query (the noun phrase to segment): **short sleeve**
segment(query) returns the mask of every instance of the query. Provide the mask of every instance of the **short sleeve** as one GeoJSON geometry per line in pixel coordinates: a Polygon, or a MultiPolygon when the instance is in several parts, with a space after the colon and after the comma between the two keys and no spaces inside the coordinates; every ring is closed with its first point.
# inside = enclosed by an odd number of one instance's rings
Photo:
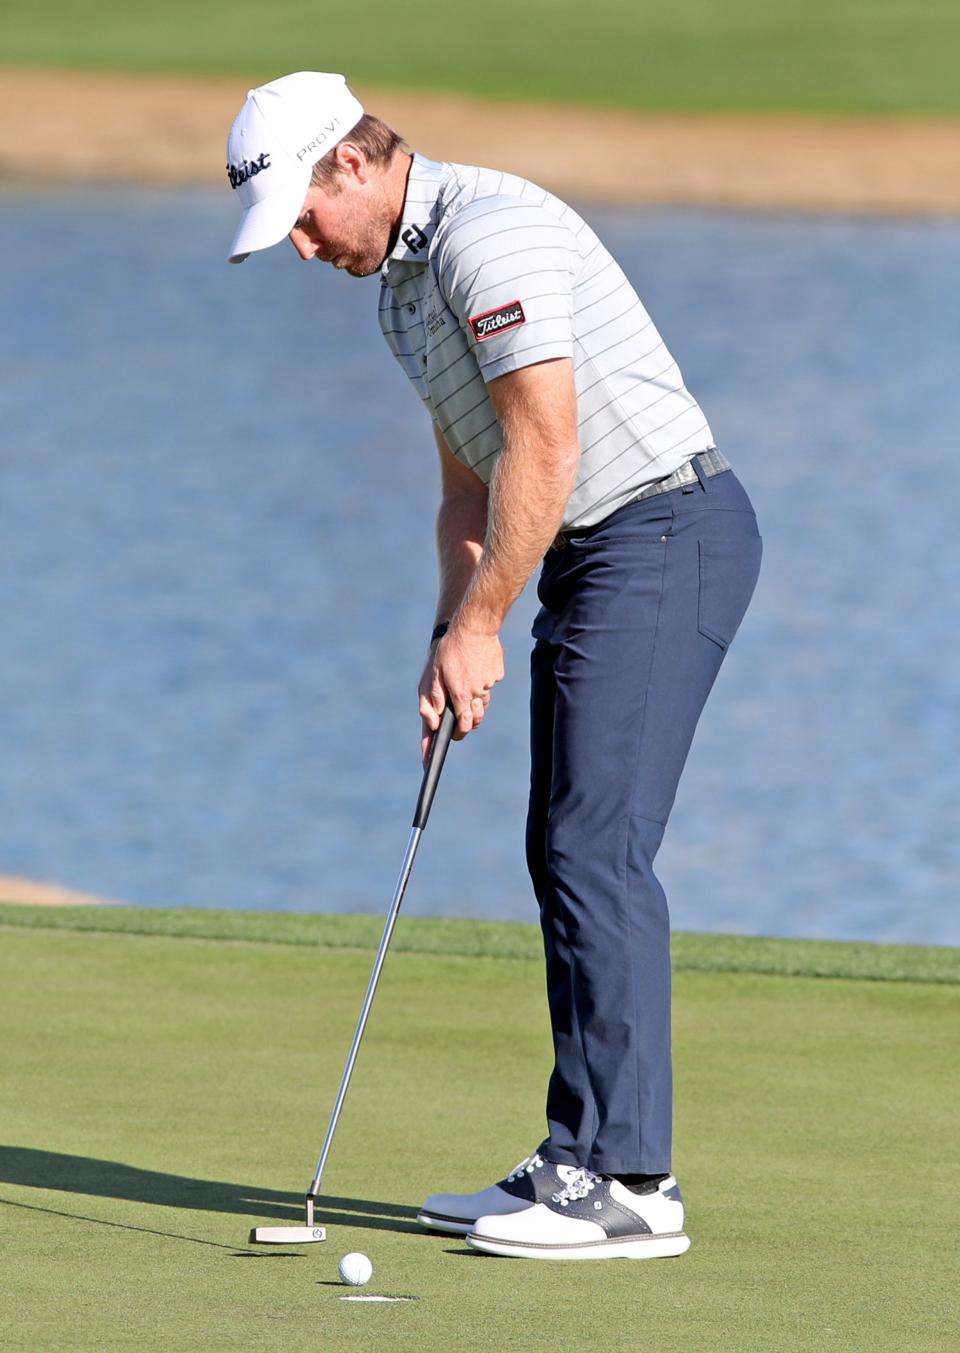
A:
{"type": "Polygon", "coordinates": [[[437,272],[440,289],[462,329],[485,382],[516,369],[573,354],[572,291],[575,264],[579,256],[575,235],[556,215],[521,198],[495,197],[476,200],[452,219],[438,252],[437,272]]]}

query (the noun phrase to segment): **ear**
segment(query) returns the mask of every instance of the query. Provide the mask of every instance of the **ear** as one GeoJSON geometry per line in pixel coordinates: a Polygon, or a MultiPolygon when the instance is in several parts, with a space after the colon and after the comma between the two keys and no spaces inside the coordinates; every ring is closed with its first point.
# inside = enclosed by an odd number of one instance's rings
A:
{"type": "Polygon", "coordinates": [[[348,139],[339,143],[334,152],[338,165],[345,176],[355,179],[361,185],[367,183],[369,176],[369,166],[364,152],[348,139]]]}

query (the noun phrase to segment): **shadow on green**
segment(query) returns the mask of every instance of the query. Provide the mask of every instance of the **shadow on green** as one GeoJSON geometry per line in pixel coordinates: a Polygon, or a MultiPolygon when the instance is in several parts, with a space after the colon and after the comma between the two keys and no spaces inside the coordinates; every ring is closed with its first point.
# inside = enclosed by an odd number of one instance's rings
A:
{"type": "MultiPolygon", "coordinates": [[[[157,1205],[262,1218],[295,1223],[303,1218],[303,1195],[247,1185],[200,1179],[148,1170],[123,1163],[17,1146],[0,1146],[0,1181],[26,1187],[130,1201],[152,1206],[157,1205]]],[[[416,1224],[416,1208],[392,1203],[333,1196],[321,1196],[315,1216],[319,1225],[334,1224],[423,1235],[422,1229],[416,1224]]],[[[27,1207],[61,1216],[75,1215],[37,1205],[9,1202],[11,1206],[27,1207]]],[[[225,1248],[217,1242],[195,1240],[191,1237],[172,1237],[225,1248]]],[[[150,1228],[128,1227],[127,1229],[148,1230],[155,1234],[171,1234],[150,1228]]],[[[78,1220],[94,1221],[99,1219],[77,1216],[78,1220]]],[[[99,1221],[107,1226],[122,1224],[99,1221]]]]}

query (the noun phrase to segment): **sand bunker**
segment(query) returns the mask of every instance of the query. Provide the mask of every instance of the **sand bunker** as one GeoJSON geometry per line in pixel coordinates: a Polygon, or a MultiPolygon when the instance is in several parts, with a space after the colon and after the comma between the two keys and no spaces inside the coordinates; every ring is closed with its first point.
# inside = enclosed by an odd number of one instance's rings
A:
{"type": "MultiPolygon", "coordinates": [[[[583,107],[483,101],[472,97],[358,88],[365,105],[395,125],[414,147],[433,157],[485,164],[518,172],[568,196],[621,203],[678,203],[750,208],[844,212],[952,214],[960,213],[960,123],[950,119],[921,118],[878,120],[759,115],[689,116],[647,115],[583,107]]],[[[0,72],[0,118],[18,131],[0,147],[0,177],[31,181],[224,182],[224,145],[227,129],[250,83],[243,80],[16,69],[0,72]]]]}
{"type": "Polygon", "coordinates": [[[52,884],[17,876],[0,875],[0,902],[26,905],[49,906],[68,906],[113,905],[112,900],[95,895],[80,892],[52,884]]]}

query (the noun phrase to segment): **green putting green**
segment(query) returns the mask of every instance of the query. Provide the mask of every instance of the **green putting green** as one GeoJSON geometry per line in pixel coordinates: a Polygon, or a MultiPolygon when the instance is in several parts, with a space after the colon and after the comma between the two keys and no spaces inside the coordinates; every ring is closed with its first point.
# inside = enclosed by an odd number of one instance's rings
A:
{"type": "Polygon", "coordinates": [[[423,0],[412,6],[369,0],[319,8],[310,0],[273,0],[267,15],[260,0],[172,0],[158,6],[134,5],[117,0],[46,0],[4,0],[2,61],[124,70],[168,70],[204,73],[240,72],[259,81],[302,67],[347,71],[356,82],[472,92],[489,97],[591,102],[615,106],[691,112],[793,110],[848,113],[956,112],[960,104],[955,55],[960,29],[960,11],[951,0],[784,0],[674,0],[668,7],[650,0],[527,0],[487,0],[482,6],[423,0]]]}
{"type": "Polygon", "coordinates": [[[386,968],[322,1190],[328,1241],[310,1247],[254,1250],[245,1243],[250,1225],[297,1222],[370,969],[375,919],[1,907],[0,1032],[4,1045],[0,1150],[0,1251],[4,1259],[2,1344],[16,1348],[180,1350],[315,1347],[343,1350],[688,1350],[939,1353],[950,1347],[960,1158],[956,1129],[956,1039],[960,952],[678,936],[675,1011],[678,1116],[676,1167],[686,1197],[693,1248],[682,1260],[569,1264],[496,1260],[468,1252],[462,1241],[419,1232],[415,1207],[432,1189],[482,1186],[533,1148],[542,1133],[542,1091],[550,1060],[542,977],[530,928],[405,921],[386,968]],[[370,1255],[375,1277],[358,1295],[412,1296],[415,1302],[345,1303],[336,1261],[350,1249],[370,1255]],[[856,976],[784,976],[758,967],[800,972],[856,972],[856,976]],[[187,916],[211,938],[190,936],[187,916]]]}

